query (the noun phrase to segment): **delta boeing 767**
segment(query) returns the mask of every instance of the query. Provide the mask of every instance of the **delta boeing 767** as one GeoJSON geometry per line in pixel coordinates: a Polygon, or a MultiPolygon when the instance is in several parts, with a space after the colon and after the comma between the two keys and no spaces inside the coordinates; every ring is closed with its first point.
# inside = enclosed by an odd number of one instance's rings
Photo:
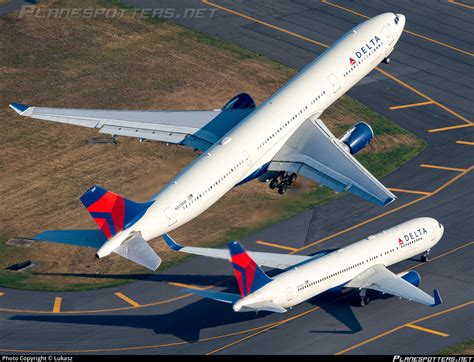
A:
{"type": "Polygon", "coordinates": [[[366,292],[369,289],[393,295],[433,307],[441,303],[440,293],[435,288],[433,298],[418,288],[422,278],[417,272],[412,270],[394,274],[387,267],[422,253],[422,261],[426,261],[430,250],[442,237],[445,228],[435,219],[426,217],[411,220],[343,248],[330,252],[320,252],[313,256],[309,256],[255,252],[247,253],[237,241],[228,244],[230,250],[180,246],[168,234],[163,235],[171,249],[181,252],[231,261],[240,291],[240,295],[231,293],[207,290],[189,289],[184,290],[204,297],[231,304],[235,312],[257,311],[261,310],[282,313],[294,306],[327,291],[336,291],[345,288],[359,289],[361,307],[371,302],[366,292]],[[269,278],[259,266],[265,266],[285,270],[274,278],[269,278]]]}
{"type": "Polygon", "coordinates": [[[128,136],[184,145],[204,152],[147,202],[137,203],[96,186],[92,187],[81,196],[81,200],[101,230],[64,230],[46,231],[36,236],[36,239],[98,248],[97,257],[104,257],[114,252],[154,271],[162,261],[147,242],[184,224],[201,214],[235,186],[257,178],[261,181],[271,180],[269,185],[282,193],[294,182],[298,174],[325,185],[338,192],[348,191],[366,200],[383,206],[391,202],[396,198],[352,156],[369,144],[374,135],[370,126],[362,121],[350,129],[338,140],[321,121],[320,116],[327,108],[382,62],[389,63],[389,57],[404,28],[406,18],[401,14],[384,13],[362,23],[344,35],[285,85],[258,107],[248,94],[242,93],[230,100],[222,109],[206,111],[144,111],[92,110],[36,107],[13,103],[9,106],[21,116],[99,129],[99,132],[119,136],[128,136]]]}

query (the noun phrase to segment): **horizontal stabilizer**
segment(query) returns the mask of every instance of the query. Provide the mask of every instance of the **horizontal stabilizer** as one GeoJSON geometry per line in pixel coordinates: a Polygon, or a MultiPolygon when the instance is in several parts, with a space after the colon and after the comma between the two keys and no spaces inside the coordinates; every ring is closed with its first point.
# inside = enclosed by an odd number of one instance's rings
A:
{"type": "Polygon", "coordinates": [[[154,271],[158,268],[161,263],[161,259],[141,235],[139,233],[135,234],[119,246],[114,252],[119,255],[151,270],[154,271]]]}
{"type": "Polygon", "coordinates": [[[222,302],[229,303],[234,303],[238,300],[241,299],[240,295],[231,293],[220,292],[208,290],[201,290],[186,288],[182,290],[188,292],[198,295],[202,297],[211,299],[222,302]]]}
{"type": "Polygon", "coordinates": [[[42,232],[34,237],[33,236],[33,240],[53,242],[86,247],[92,247],[97,249],[101,247],[107,239],[104,235],[101,230],[95,229],[97,230],[49,230],[42,232]]]}
{"type": "MultiPolygon", "coordinates": [[[[249,256],[254,260],[257,265],[266,266],[283,270],[298,264],[306,262],[313,258],[309,256],[281,254],[262,252],[248,252],[249,256]]],[[[231,259],[229,250],[221,249],[186,246],[178,244],[167,234],[162,234],[165,241],[171,249],[176,251],[195,255],[199,255],[213,258],[222,259],[230,261],[231,259]]]]}
{"type": "Polygon", "coordinates": [[[240,311],[244,312],[245,311],[265,311],[279,313],[284,313],[288,310],[270,301],[261,301],[256,303],[248,305],[245,305],[240,311]]]}

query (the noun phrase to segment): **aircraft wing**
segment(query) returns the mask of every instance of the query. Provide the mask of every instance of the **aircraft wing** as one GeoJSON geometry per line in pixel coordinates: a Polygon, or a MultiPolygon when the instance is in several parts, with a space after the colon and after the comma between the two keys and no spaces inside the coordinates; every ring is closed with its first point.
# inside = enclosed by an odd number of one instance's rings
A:
{"type": "Polygon", "coordinates": [[[381,264],[377,264],[367,269],[358,275],[343,287],[362,288],[371,289],[390,294],[426,305],[433,306],[440,304],[441,300],[439,293],[437,289],[434,290],[434,297],[432,297],[420,289],[388,270],[381,264]]]}
{"type": "MultiPolygon", "coordinates": [[[[308,256],[283,254],[259,252],[249,252],[249,256],[260,266],[266,266],[279,269],[286,269],[292,266],[306,261],[312,258],[308,256]]],[[[175,242],[168,234],[164,234],[163,237],[170,248],[176,251],[203,256],[231,261],[231,257],[228,249],[220,249],[196,247],[183,246],[175,242]]]]}
{"type": "Polygon", "coordinates": [[[115,110],[101,110],[31,107],[12,102],[9,107],[22,116],[98,129],[102,133],[119,136],[126,136],[183,145],[202,150],[206,150],[254,110],[253,108],[241,109],[221,109],[202,111],[137,111],[115,110]]]}
{"type": "Polygon", "coordinates": [[[344,149],[341,143],[330,131],[321,120],[315,117],[306,120],[279,151],[268,166],[268,170],[279,171],[285,171],[289,173],[297,173],[324,185],[338,192],[348,191],[364,199],[384,206],[397,198],[386,188],[354,157],[344,149]]]}

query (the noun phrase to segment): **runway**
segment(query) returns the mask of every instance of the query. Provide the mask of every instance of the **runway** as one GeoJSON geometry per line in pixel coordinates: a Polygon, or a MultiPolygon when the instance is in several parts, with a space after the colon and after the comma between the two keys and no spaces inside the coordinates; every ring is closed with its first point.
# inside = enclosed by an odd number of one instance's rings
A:
{"type": "MultiPolygon", "coordinates": [[[[408,260],[390,269],[395,272],[415,268],[422,277],[421,288],[429,292],[438,287],[445,303],[433,308],[375,293],[371,304],[363,308],[355,306],[358,293],[348,291],[323,295],[300,305],[283,315],[264,313],[234,313],[228,305],[181,293],[182,285],[234,292],[238,290],[229,263],[197,257],[147,279],[121,287],[83,292],[32,292],[0,288],[0,352],[30,353],[250,354],[430,354],[474,335],[474,232],[473,161],[474,157],[473,108],[473,32],[468,19],[473,10],[456,1],[273,1],[207,1],[183,0],[177,5],[181,9],[197,7],[218,9],[213,18],[175,19],[178,23],[232,42],[286,64],[299,68],[303,67],[346,31],[370,16],[387,11],[402,13],[407,17],[406,30],[391,56],[392,63],[381,66],[348,93],[352,96],[428,142],[428,146],[421,154],[382,180],[383,184],[396,190],[398,200],[385,208],[380,208],[349,195],[266,228],[242,240],[245,247],[252,250],[309,255],[318,251],[339,248],[412,218],[426,216],[437,218],[445,227],[444,237],[431,252],[431,261],[408,260]]],[[[125,2],[142,8],[177,7],[174,1],[133,0],[125,2]]]]}

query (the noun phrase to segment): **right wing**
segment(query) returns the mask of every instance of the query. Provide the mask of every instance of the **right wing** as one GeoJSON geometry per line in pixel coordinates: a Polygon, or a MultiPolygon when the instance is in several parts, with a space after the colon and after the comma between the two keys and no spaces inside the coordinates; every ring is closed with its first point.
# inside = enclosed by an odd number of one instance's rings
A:
{"type": "MultiPolygon", "coordinates": [[[[260,266],[266,266],[279,269],[286,269],[294,265],[302,263],[312,259],[312,257],[299,255],[294,255],[260,252],[248,252],[249,256],[260,266]]],[[[167,234],[163,234],[163,237],[170,248],[176,251],[226,260],[231,261],[230,253],[228,249],[220,249],[196,247],[183,246],[177,243],[167,234]]]]}
{"type": "Polygon", "coordinates": [[[43,120],[99,129],[99,132],[117,136],[126,136],[159,141],[187,146],[197,149],[206,150],[252,112],[255,108],[233,109],[221,109],[202,111],[138,111],[116,110],[96,110],[38,107],[31,107],[12,102],[9,107],[22,116],[29,117],[43,120]]]}
{"type": "Polygon", "coordinates": [[[268,166],[269,171],[284,171],[290,173],[297,173],[324,185],[338,192],[348,191],[364,199],[384,206],[397,198],[386,188],[362,165],[348,152],[344,149],[341,143],[330,131],[321,120],[315,116],[306,120],[281,148],[268,166]]]}
{"type": "Polygon", "coordinates": [[[430,306],[435,306],[442,303],[437,289],[434,290],[434,297],[432,297],[423,291],[387,269],[381,264],[377,264],[367,269],[358,275],[343,287],[362,288],[371,289],[390,294],[430,306]]]}

